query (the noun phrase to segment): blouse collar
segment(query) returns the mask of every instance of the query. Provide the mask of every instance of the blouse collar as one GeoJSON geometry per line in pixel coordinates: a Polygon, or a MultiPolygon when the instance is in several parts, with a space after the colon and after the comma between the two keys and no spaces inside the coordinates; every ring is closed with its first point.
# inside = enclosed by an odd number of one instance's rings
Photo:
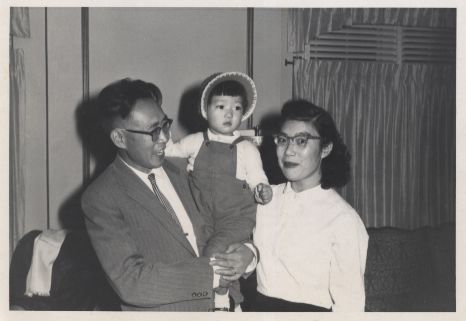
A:
{"type": "Polygon", "coordinates": [[[304,190],[300,192],[295,192],[291,186],[291,182],[288,181],[285,185],[283,190],[283,194],[293,193],[295,196],[303,199],[310,198],[312,198],[322,194],[323,192],[324,194],[326,190],[322,188],[320,184],[316,186],[309,189],[304,190]]]}

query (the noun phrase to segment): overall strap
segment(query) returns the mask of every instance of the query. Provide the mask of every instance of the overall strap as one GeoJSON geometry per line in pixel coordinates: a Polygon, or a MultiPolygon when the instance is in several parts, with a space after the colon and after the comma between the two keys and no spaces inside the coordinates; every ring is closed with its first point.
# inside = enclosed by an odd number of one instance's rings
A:
{"type": "Polygon", "coordinates": [[[234,140],[231,144],[231,145],[235,145],[239,143],[244,140],[246,139],[242,136],[240,136],[234,140]]]}
{"type": "Polygon", "coordinates": [[[205,142],[209,141],[208,135],[206,130],[205,132],[204,130],[203,135],[204,141],[207,141],[205,142]]]}

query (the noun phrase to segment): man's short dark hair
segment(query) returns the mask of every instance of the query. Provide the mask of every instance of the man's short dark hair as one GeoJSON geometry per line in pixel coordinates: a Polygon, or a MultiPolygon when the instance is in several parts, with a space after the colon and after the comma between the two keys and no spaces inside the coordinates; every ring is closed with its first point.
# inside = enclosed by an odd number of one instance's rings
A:
{"type": "Polygon", "coordinates": [[[160,90],[155,84],[139,80],[133,80],[129,78],[125,78],[110,84],[101,91],[98,97],[98,112],[101,124],[106,133],[110,133],[113,128],[115,120],[119,118],[124,119],[129,115],[137,101],[141,99],[153,99],[157,104],[162,105],[162,95],[160,90]]]}

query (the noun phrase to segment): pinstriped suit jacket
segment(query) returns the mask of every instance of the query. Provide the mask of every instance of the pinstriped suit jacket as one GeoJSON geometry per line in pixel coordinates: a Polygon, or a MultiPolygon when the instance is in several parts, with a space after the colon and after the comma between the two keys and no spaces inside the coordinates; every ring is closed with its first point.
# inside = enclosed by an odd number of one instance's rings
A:
{"type": "MultiPolygon", "coordinates": [[[[85,216],[86,226],[97,255],[110,282],[122,301],[122,310],[189,311],[206,311],[213,307],[213,270],[208,264],[208,258],[197,257],[190,244],[155,196],[139,178],[118,158],[88,187],[82,197],[82,205],[85,216]]],[[[203,231],[203,221],[194,203],[188,186],[186,173],[165,159],[163,167],[168,175],[184,206],[191,219],[196,235],[200,254],[207,238],[203,231]]]]}

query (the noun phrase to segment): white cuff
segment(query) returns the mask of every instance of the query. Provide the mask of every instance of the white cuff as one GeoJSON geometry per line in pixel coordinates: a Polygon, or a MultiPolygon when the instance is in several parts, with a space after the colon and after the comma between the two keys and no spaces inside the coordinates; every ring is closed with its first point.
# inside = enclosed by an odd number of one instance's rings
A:
{"type": "Polygon", "coordinates": [[[227,291],[227,293],[222,295],[217,293],[214,294],[215,296],[214,300],[215,304],[215,308],[230,308],[229,291],[227,291]]]}
{"type": "Polygon", "coordinates": [[[215,269],[214,267],[213,283],[213,289],[214,289],[218,287],[219,287],[219,281],[221,276],[219,274],[215,274],[215,269]]]}
{"type": "Polygon", "coordinates": [[[254,255],[253,259],[247,267],[245,271],[245,273],[250,273],[255,270],[256,266],[257,266],[258,260],[257,261],[258,255],[257,250],[253,244],[251,243],[244,243],[244,245],[248,247],[253,253],[254,255]]]}
{"type": "MultiPolygon", "coordinates": [[[[215,273],[215,271],[219,268],[221,267],[217,266],[212,266],[213,270],[213,289],[219,287],[219,281],[221,276],[220,275],[215,273]]],[[[214,260],[213,256],[212,258],[211,256],[210,261],[214,260]]]]}

